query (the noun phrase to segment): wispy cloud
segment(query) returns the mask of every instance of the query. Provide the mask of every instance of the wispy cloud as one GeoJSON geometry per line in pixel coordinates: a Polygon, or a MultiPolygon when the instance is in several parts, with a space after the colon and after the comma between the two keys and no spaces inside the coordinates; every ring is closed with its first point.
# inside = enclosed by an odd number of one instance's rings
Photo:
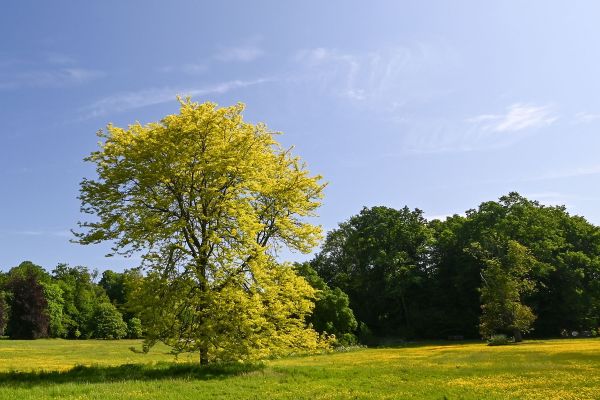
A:
{"type": "Polygon", "coordinates": [[[25,236],[41,236],[60,237],[69,238],[73,236],[70,230],[64,229],[34,229],[30,230],[7,231],[5,230],[0,232],[10,235],[25,236]]]}
{"type": "Polygon", "coordinates": [[[572,168],[546,173],[535,177],[531,180],[547,180],[551,179],[572,178],[591,175],[596,175],[600,174],[600,164],[598,164],[585,166],[572,168]]]}
{"type": "Polygon", "coordinates": [[[225,62],[250,62],[255,60],[264,55],[264,50],[260,48],[257,44],[248,44],[246,45],[230,47],[221,47],[215,56],[215,59],[225,62]]]}
{"type": "Polygon", "coordinates": [[[577,203],[593,201],[595,202],[599,199],[596,197],[584,196],[571,193],[566,193],[551,191],[546,192],[528,193],[522,194],[529,199],[536,200],[542,204],[549,206],[564,206],[571,211],[577,211],[577,203]]]}
{"type": "Polygon", "coordinates": [[[186,63],[179,65],[171,65],[165,66],[158,68],[158,72],[169,73],[182,73],[190,75],[195,75],[202,74],[206,73],[209,69],[209,65],[206,63],[186,63]]]}
{"type": "Polygon", "coordinates": [[[425,119],[409,120],[404,123],[405,135],[404,145],[406,150],[411,153],[433,153],[478,151],[504,148],[513,145],[534,132],[538,129],[552,125],[559,117],[554,113],[553,107],[548,105],[540,106],[522,103],[516,103],[507,107],[506,112],[502,114],[486,114],[462,120],[450,117],[435,118],[429,117],[425,119]]]}
{"type": "Polygon", "coordinates": [[[582,112],[580,112],[574,115],[574,122],[577,123],[590,123],[596,121],[600,119],[600,114],[596,113],[582,112]]]}
{"type": "Polygon", "coordinates": [[[541,192],[537,193],[523,193],[524,197],[529,198],[527,199],[535,200],[545,205],[552,206],[570,206],[569,200],[577,199],[577,196],[568,195],[558,192],[541,192]]]}
{"type": "Polygon", "coordinates": [[[103,71],[81,68],[54,68],[56,69],[38,70],[33,70],[18,72],[0,72],[0,89],[16,89],[25,87],[36,88],[51,88],[68,86],[81,84],[89,82],[105,76],[103,71]]]}
{"type": "Polygon", "coordinates": [[[553,124],[558,118],[554,113],[551,106],[538,106],[530,104],[516,103],[509,106],[504,114],[487,114],[481,115],[467,119],[467,122],[478,124],[481,129],[497,132],[507,132],[520,131],[526,129],[539,128],[553,124]]]}
{"type": "Polygon", "coordinates": [[[261,84],[273,81],[275,78],[262,78],[253,80],[235,80],[202,87],[182,88],[155,88],[138,91],[120,93],[102,98],[87,106],[81,110],[83,119],[96,117],[116,112],[121,112],[174,101],[176,95],[187,96],[203,96],[211,94],[223,94],[233,90],[261,84]]]}
{"type": "Polygon", "coordinates": [[[83,67],[77,64],[76,60],[66,55],[55,53],[49,53],[40,60],[36,61],[11,59],[8,62],[0,63],[0,89],[39,88],[50,88],[63,87],[83,84],[104,77],[106,74],[102,71],[83,67]]]}
{"type": "Polygon", "coordinates": [[[293,58],[295,63],[305,68],[305,74],[301,79],[315,81],[324,92],[347,99],[362,105],[389,112],[396,112],[399,107],[410,101],[421,101],[433,94],[429,85],[420,85],[424,76],[434,77],[443,74],[458,64],[458,57],[451,47],[439,44],[435,45],[417,42],[409,45],[400,45],[359,53],[351,53],[336,49],[321,47],[301,50],[296,52],[293,58]]]}
{"type": "Polygon", "coordinates": [[[261,37],[251,37],[243,44],[235,46],[220,46],[215,53],[198,61],[194,61],[177,64],[173,64],[167,65],[157,68],[157,71],[165,73],[175,73],[191,75],[203,74],[213,68],[215,63],[246,63],[251,62],[263,56],[266,52],[259,45],[261,37]]]}

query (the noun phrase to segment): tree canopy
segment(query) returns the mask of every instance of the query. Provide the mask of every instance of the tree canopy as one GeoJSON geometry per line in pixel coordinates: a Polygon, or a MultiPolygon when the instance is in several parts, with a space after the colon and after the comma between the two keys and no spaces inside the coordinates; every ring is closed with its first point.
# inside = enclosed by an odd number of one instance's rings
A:
{"type": "Polygon", "coordinates": [[[475,209],[467,210],[464,216],[455,215],[444,220],[427,221],[419,210],[380,207],[366,208],[329,233],[321,250],[310,263],[331,288],[339,287],[349,295],[351,307],[359,321],[366,324],[377,336],[397,336],[419,338],[445,338],[450,336],[472,338],[500,333],[509,333],[518,339],[523,331],[541,337],[558,336],[562,330],[597,331],[600,318],[600,229],[579,216],[570,215],[563,206],[545,206],[512,192],[498,200],[485,202],[475,209]]]}
{"type": "Polygon", "coordinates": [[[319,346],[318,335],[303,324],[313,305],[314,290],[287,265],[276,263],[274,255],[279,246],[308,253],[317,243],[321,234],[320,227],[307,222],[319,205],[324,186],[319,176],[311,176],[303,162],[288,149],[282,148],[264,124],[249,124],[242,119],[243,105],[219,108],[213,103],[200,104],[182,99],[180,112],[148,125],[134,124],[125,129],[110,125],[100,133],[100,148],[86,159],[96,166],[97,178],[84,180],[81,184],[82,211],[98,218],[80,223],[83,231],[77,234],[79,243],[86,244],[112,240],[114,252],[127,255],[142,251],[147,277],[138,294],[143,298],[148,346],[159,339],[179,351],[199,351],[201,363],[228,358],[249,358],[304,348],[310,349],[319,346]]]}

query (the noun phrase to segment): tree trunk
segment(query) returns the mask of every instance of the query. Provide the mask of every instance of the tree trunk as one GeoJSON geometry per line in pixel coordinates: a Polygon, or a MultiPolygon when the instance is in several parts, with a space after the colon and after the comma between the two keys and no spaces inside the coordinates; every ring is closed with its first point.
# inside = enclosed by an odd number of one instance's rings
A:
{"type": "Polygon", "coordinates": [[[405,300],[404,294],[405,293],[401,292],[400,299],[401,299],[401,303],[403,310],[405,321],[407,330],[407,334],[410,331],[411,327],[410,321],[409,318],[408,311],[405,300]]]}
{"type": "Polygon", "coordinates": [[[522,335],[519,329],[514,329],[513,333],[514,337],[514,339],[516,343],[524,341],[523,340],[522,335]]]}
{"type": "Polygon", "coordinates": [[[203,346],[202,346],[199,351],[199,359],[200,365],[207,365],[208,363],[208,350],[203,346]]]}

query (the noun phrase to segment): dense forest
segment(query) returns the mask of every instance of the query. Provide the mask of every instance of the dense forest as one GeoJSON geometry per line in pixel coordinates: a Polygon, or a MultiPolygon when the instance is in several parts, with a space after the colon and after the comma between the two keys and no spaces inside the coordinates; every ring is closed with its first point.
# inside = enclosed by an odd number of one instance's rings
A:
{"type": "MultiPolygon", "coordinates": [[[[537,337],[553,337],[576,331],[586,335],[597,335],[600,322],[600,229],[579,216],[571,216],[563,206],[545,206],[511,192],[497,201],[485,202],[461,215],[455,215],[444,220],[427,221],[420,209],[378,207],[366,208],[328,233],[320,252],[309,262],[294,264],[294,268],[317,292],[314,310],[308,321],[317,331],[335,334],[341,343],[376,343],[379,338],[478,338],[500,332],[522,332],[537,337]]],[[[82,338],[137,338],[143,336],[144,322],[135,294],[146,278],[140,270],[117,272],[107,270],[100,274],[80,266],[59,265],[50,272],[30,262],[24,262],[5,273],[0,273],[0,333],[16,339],[33,339],[43,337],[82,338]]]]}

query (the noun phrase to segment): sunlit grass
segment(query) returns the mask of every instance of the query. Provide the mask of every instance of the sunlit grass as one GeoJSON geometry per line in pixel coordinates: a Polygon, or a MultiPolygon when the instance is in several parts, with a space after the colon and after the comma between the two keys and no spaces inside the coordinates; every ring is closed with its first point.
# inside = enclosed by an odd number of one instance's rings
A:
{"type": "Polygon", "coordinates": [[[490,347],[482,343],[414,345],[396,348],[359,350],[351,352],[270,360],[263,365],[229,365],[203,369],[188,362],[196,359],[180,359],[175,365],[167,347],[159,347],[147,355],[133,353],[127,348],[140,342],[124,341],[75,341],[45,340],[26,342],[0,341],[0,399],[32,399],[49,398],[82,399],[196,399],[211,398],[234,399],[528,399],[600,399],[600,339],[595,339],[531,341],[519,345],[490,347]],[[79,364],[89,366],[70,369],[79,364]]]}

